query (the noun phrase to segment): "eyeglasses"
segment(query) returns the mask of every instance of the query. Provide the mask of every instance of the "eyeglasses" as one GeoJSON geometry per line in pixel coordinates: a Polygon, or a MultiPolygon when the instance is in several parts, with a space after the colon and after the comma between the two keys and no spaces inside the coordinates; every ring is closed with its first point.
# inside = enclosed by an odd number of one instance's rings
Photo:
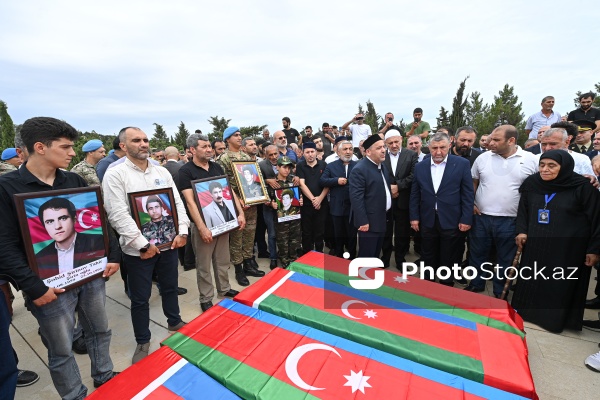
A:
{"type": "Polygon", "coordinates": [[[283,137],[279,137],[281,138],[278,138],[278,140],[284,140],[287,138],[283,137]]]}
{"type": "Polygon", "coordinates": [[[355,118],[358,120],[364,120],[364,117],[357,117],[359,118],[355,118]]]}

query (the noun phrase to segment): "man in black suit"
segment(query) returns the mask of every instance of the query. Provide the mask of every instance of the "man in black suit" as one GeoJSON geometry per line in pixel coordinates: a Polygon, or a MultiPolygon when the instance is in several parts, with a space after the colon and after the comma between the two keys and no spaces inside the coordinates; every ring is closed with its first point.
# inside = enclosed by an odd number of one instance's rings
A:
{"type": "Polygon", "coordinates": [[[172,176],[175,182],[179,181],[178,180],[178,172],[180,168],[181,168],[183,164],[179,163],[179,152],[176,147],[170,146],[164,149],[164,155],[166,160],[163,165],[169,172],[172,176]]]}
{"type": "Polygon", "coordinates": [[[332,219],[335,237],[335,255],[338,257],[343,257],[344,245],[349,253],[349,259],[354,259],[356,255],[357,229],[350,220],[350,200],[348,178],[357,162],[352,160],[353,156],[353,146],[351,140],[344,140],[337,143],[337,151],[339,159],[332,162],[327,165],[320,179],[321,186],[329,188],[329,208],[332,219]]]}
{"type": "MultiPolygon", "coordinates": [[[[280,188],[280,185],[276,182],[277,166],[277,160],[279,155],[279,151],[275,145],[269,145],[264,149],[265,155],[265,159],[258,164],[266,184],[275,189],[280,188]]],[[[277,254],[275,224],[276,211],[270,205],[266,204],[258,207],[263,207],[263,213],[264,221],[267,227],[268,243],[268,249],[271,269],[277,267],[277,254]]]]}
{"type": "Polygon", "coordinates": [[[39,207],[38,216],[42,224],[53,241],[36,254],[39,277],[45,279],[82,266],[105,256],[106,254],[103,235],[77,233],[75,229],[76,209],[72,202],[65,198],[56,197],[49,200],[39,207]]]}
{"type": "Polygon", "coordinates": [[[390,187],[389,175],[383,162],[386,152],[383,139],[377,134],[368,137],[363,144],[365,151],[365,158],[359,161],[353,169],[349,179],[350,190],[351,216],[358,231],[358,240],[359,246],[358,257],[379,257],[382,247],[386,229],[387,221],[391,217],[392,197],[390,187]]]}
{"type": "MultiPolygon", "coordinates": [[[[469,161],[461,157],[448,154],[450,149],[450,139],[446,134],[436,133],[430,140],[430,156],[416,165],[412,185],[410,201],[410,222],[413,229],[422,233],[422,250],[421,257],[424,263],[436,270],[441,266],[451,267],[456,263],[460,263],[462,259],[461,250],[465,232],[471,228],[473,215],[474,193],[469,161]]],[[[449,278],[439,282],[453,287],[453,279],[449,278]]],[[[434,275],[430,277],[431,281],[435,279],[434,275]]]]}
{"type": "Polygon", "coordinates": [[[407,149],[402,149],[402,137],[399,130],[389,129],[385,135],[385,143],[388,149],[385,159],[383,163],[386,167],[391,182],[392,208],[392,218],[388,219],[382,250],[382,259],[385,268],[389,267],[392,249],[394,247],[395,255],[396,268],[400,269],[410,246],[409,200],[411,187],[415,165],[418,161],[418,157],[416,153],[407,149]],[[392,237],[394,237],[394,246],[392,244],[392,237]]]}

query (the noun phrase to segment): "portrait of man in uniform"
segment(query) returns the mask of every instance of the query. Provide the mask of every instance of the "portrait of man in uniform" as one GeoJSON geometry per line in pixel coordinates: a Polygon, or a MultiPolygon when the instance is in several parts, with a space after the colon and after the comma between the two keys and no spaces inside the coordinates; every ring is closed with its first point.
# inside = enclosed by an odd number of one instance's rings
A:
{"type": "Polygon", "coordinates": [[[241,193],[244,203],[248,205],[262,203],[269,200],[262,176],[257,167],[256,162],[240,161],[234,162],[236,175],[236,179],[241,189],[241,193]]]}
{"type": "Polygon", "coordinates": [[[300,218],[300,206],[301,204],[299,195],[299,191],[297,187],[292,187],[290,188],[281,189],[275,191],[277,199],[278,206],[277,213],[278,218],[278,222],[283,222],[300,218]]]}
{"type": "Polygon", "coordinates": [[[141,225],[141,229],[142,235],[152,244],[157,246],[166,244],[172,242],[177,234],[176,224],[172,215],[170,215],[170,208],[166,207],[162,199],[157,195],[149,195],[145,201],[145,208],[150,220],[141,225]]]}

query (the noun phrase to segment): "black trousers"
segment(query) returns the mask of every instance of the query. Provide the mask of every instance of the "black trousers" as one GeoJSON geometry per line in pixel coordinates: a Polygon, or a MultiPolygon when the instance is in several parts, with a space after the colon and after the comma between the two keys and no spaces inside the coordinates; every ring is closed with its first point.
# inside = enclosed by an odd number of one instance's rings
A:
{"type": "Polygon", "coordinates": [[[263,211],[264,207],[259,205],[255,208],[257,208],[257,221],[255,235],[255,241],[257,248],[258,253],[261,255],[267,254],[268,250],[266,239],[267,226],[264,220],[263,211]]]}
{"type": "MultiPolygon", "coordinates": [[[[460,264],[462,260],[462,254],[465,238],[465,233],[460,231],[458,227],[451,229],[442,229],[440,225],[438,216],[436,214],[435,222],[433,227],[428,227],[420,226],[421,238],[421,258],[426,266],[430,266],[436,271],[441,266],[446,266],[452,269],[454,263],[460,264]]],[[[451,282],[452,278],[445,280],[451,282]]],[[[424,276],[429,280],[429,275],[424,276]]]]}
{"type": "Polygon", "coordinates": [[[382,255],[381,259],[387,268],[390,264],[392,248],[393,246],[395,249],[395,260],[397,268],[400,268],[410,247],[410,234],[411,232],[408,209],[399,209],[395,208],[393,214],[393,218],[389,218],[386,225],[386,230],[382,250],[382,255]]]}
{"type": "Polygon", "coordinates": [[[358,234],[358,257],[372,257],[379,258],[380,253],[382,248],[385,235],[385,232],[370,232],[372,231],[363,232],[359,231],[358,234]]]}
{"type": "Polygon", "coordinates": [[[343,258],[344,248],[348,251],[351,260],[356,257],[357,238],[357,229],[347,215],[345,216],[331,216],[335,235],[335,256],[343,258]]]}
{"type": "Polygon", "coordinates": [[[322,206],[318,211],[312,205],[308,206],[302,206],[301,211],[302,247],[303,253],[313,250],[320,252],[323,252],[325,223],[328,212],[327,208],[322,206]]]}

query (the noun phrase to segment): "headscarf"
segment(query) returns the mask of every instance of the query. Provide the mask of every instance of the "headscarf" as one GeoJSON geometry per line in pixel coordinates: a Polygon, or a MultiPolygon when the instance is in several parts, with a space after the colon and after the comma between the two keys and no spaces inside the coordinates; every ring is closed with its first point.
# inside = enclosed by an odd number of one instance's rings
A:
{"type": "Polygon", "coordinates": [[[540,156],[540,160],[545,159],[550,159],[555,161],[561,166],[558,174],[556,178],[550,181],[546,181],[541,178],[540,172],[530,176],[522,186],[520,192],[531,190],[532,191],[545,194],[565,191],[586,184],[591,184],[588,179],[574,172],[575,163],[573,158],[568,151],[559,149],[547,151],[540,156]]]}

